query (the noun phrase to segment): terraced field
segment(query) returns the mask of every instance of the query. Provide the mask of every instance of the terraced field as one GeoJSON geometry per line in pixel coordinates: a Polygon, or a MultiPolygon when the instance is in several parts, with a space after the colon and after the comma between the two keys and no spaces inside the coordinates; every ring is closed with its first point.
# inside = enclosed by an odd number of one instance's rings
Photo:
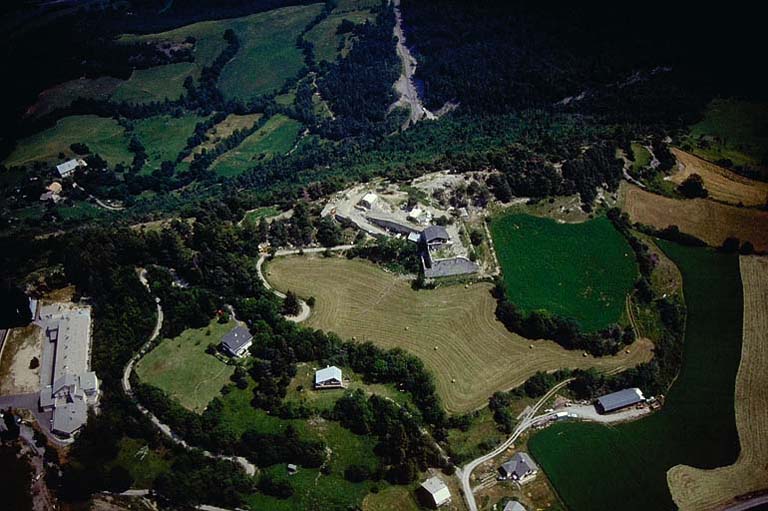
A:
{"type": "Polygon", "coordinates": [[[739,496],[768,489],[768,259],[764,257],[749,256],[740,258],[740,265],[744,298],[743,337],[741,359],[736,381],[735,400],[735,412],[741,450],[737,461],[732,465],[711,470],[703,470],[679,464],[668,471],[667,478],[674,501],[681,509],[705,511],[722,507],[739,496]]]}
{"type": "Polygon", "coordinates": [[[694,173],[699,174],[702,178],[705,187],[708,191],[711,198],[733,204],[741,204],[745,206],[762,206],[768,203],[768,183],[749,179],[684,151],[675,148],[671,149],[679,163],[678,167],[679,171],[668,178],[676,184],[680,184],[689,176],[694,173]]]}
{"type": "Polygon", "coordinates": [[[734,237],[752,242],[757,251],[768,251],[768,211],[736,207],[704,199],[678,200],[651,193],[629,184],[622,182],[623,209],[629,214],[631,221],[649,225],[662,230],[671,225],[676,225],[681,231],[697,237],[713,246],[720,246],[727,237],[734,237]]]}
{"type": "Polygon", "coordinates": [[[582,356],[581,352],[567,351],[551,341],[529,341],[511,333],[495,318],[496,302],[490,293],[492,285],[485,283],[474,284],[467,288],[460,286],[445,287],[435,290],[413,291],[409,282],[388,273],[365,261],[340,258],[286,257],[269,262],[267,277],[276,289],[291,290],[303,297],[316,296],[316,304],[306,326],[334,332],[347,339],[368,340],[384,348],[400,347],[420,357],[435,376],[438,391],[449,412],[458,413],[482,407],[494,391],[514,387],[539,370],[550,370],[566,367],[595,367],[609,371],[633,366],[651,358],[650,343],[636,343],[629,351],[613,357],[597,358],[582,356]]]}

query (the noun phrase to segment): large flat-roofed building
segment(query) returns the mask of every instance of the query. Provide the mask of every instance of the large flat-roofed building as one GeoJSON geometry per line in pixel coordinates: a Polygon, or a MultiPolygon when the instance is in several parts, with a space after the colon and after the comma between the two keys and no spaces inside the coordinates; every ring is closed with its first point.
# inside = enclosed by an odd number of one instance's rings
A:
{"type": "Polygon", "coordinates": [[[221,344],[222,350],[233,357],[242,357],[246,355],[253,342],[253,337],[249,330],[242,325],[238,325],[222,337],[221,344]]]}
{"type": "Polygon", "coordinates": [[[596,406],[599,413],[608,413],[622,409],[645,401],[645,397],[639,388],[628,388],[609,394],[603,396],[597,399],[596,406]]]}
{"type": "Polygon", "coordinates": [[[53,412],[52,431],[60,436],[71,437],[86,424],[88,407],[98,403],[99,393],[99,381],[95,373],[89,367],[90,353],[91,317],[89,308],[58,304],[43,306],[40,310],[40,322],[45,334],[41,375],[40,407],[44,410],[53,412]]]}

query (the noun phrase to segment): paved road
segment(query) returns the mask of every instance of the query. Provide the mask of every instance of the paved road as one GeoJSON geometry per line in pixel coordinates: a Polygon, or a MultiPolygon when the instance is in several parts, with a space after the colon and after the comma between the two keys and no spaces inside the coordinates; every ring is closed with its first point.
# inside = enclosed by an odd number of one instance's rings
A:
{"type": "Polygon", "coordinates": [[[554,414],[551,413],[535,416],[538,410],[561,388],[569,383],[572,379],[568,379],[555,386],[546,394],[532,407],[522,414],[522,419],[509,438],[498,447],[489,453],[472,461],[456,472],[457,477],[459,477],[469,511],[477,511],[477,507],[470,481],[471,475],[475,468],[484,463],[492,459],[503,452],[513,444],[521,434],[534,424],[554,414]]]}
{"type": "Polygon", "coordinates": [[[43,433],[53,442],[60,445],[67,445],[72,443],[74,439],[62,439],[55,436],[51,431],[53,415],[53,411],[41,411],[39,408],[39,393],[28,393],[22,394],[4,396],[0,396],[0,410],[4,410],[8,408],[21,409],[25,409],[30,411],[34,417],[43,433]]]}
{"type": "MultiPolygon", "coordinates": [[[[354,245],[341,245],[329,248],[323,247],[318,247],[301,249],[279,250],[274,253],[275,257],[303,254],[308,254],[323,253],[327,251],[344,251],[354,248],[354,245]]],[[[257,273],[266,289],[271,291],[280,298],[284,299],[286,295],[272,287],[264,276],[262,266],[268,255],[262,254],[257,262],[257,273]]],[[[311,313],[311,309],[304,300],[299,299],[301,310],[299,314],[295,316],[284,316],[289,321],[299,323],[308,319],[311,313]]]]}

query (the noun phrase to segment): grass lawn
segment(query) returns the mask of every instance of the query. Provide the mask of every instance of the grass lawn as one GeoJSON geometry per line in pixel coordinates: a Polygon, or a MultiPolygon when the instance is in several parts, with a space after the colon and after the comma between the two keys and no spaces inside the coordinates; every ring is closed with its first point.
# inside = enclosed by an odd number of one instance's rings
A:
{"type": "Polygon", "coordinates": [[[130,473],[134,480],[133,488],[141,489],[152,488],[153,481],[160,474],[169,470],[171,462],[155,450],[148,448],[148,444],[143,440],[128,437],[124,437],[118,442],[119,450],[117,456],[111,465],[116,466],[121,466],[126,469],[130,473]]]}
{"type": "Polygon", "coordinates": [[[528,441],[532,454],[541,464],[560,496],[571,510],[675,510],[666,480],[667,470],[680,463],[702,468],[712,468],[732,464],[740,452],[734,414],[734,397],[735,377],[740,361],[742,330],[742,289],[737,256],[661,242],[660,246],[681,269],[688,312],[682,370],[667,395],[665,406],[660,411],[639,421],[613,427],[590,423],[562,423],[543,430],[528,441]]]}
{"type": "Polygon", "coordinates": [[[357,10],[339,13],[334,12],[322,21],[306,34],[305,38],[314,44],[314,49],[317,62],[325,61],[334,62],[341,53],[339,48],[348,46],[349,34],[337,34],[337,29],[344,19],[348,20],[356,24],[362,24],[367,20],[374,21],[375,15],[368,10],[357,10]]]}
{"type": "Polygon", "coordinates": [[[316,364],[302,364],[297,367],[297,373],[289,385],[286,400],[300,402],[317,410],[332,410],[336,402],[346,392],[361,389],[368,393],[390,398],[398,403],[403,404],[409,402],[408,393],[398,391],[393,385],[377,384],[367,384],[363,382],[362,376],[348,368],[342,367],[343,376],[347,385],[346,389],[327,389],[320,391],[313,390],[315,371],[323,367],[316,364]]]}
{"type": "Polygon", "coordinates": [[[562,316],[574,318],[587,330],[596,330],[621,320],[626,296],[632,289],[637,273],[634,255],[629,245],[607,218],[601,217],[579,224],[561,224],[551,219],[519,214],[508,214],[493,219],[490,227],[509,299],[524,311],[543,309],[562,316]]]}
{"type": "Polygon", "coordinates": [[[220,175],[229,176],[237,175],[249,169],[257,160],[275,155],[284,154],[291,150],[302,128],[302,124],[281,114],[277,114],[269,119],[263,126],[249,136],[238,146],[217,158],[211,168],[220,175]]]}
{"type": "Polygon", "coordinates": [[[196,124],[205,118],[194,115],[185,115],[177,118],[169,115],[162,115],[139,120],[135,122],[134,132],[146,149],[148,158],[141,172],[143,174],[148,174],[155,170],[159,169],[163,161],[175,162],[177,156],[185,146],[187,140],[193,133],[196,124]]]}
{"type": "Polygon", "coordinates": [[[296,47],[296,39],[309,22],[321,12],[322,3],[309,5],[286,7],[234,20],[234,29],[240,38],[241,46],[235,57],[223,68],[218,84],[225,98],[246,101],[281,88],[286,81],[295,77],[304,64],[302,52],[296,47]]]}
{"type": "Polygon", "coordinates": [[[196,412],[202,412],[210,401],[219,394],[221,389],[229,380],[234,371],[234,366],[226,365],[214,356],[204,352],[209,343],[218,343],[223,335],[235,326],[234,321],[222,325],[215,319],[208,327],[186,330],[178,337],[171,339],[163,339],[160,344],[141,359],[136,368],[137,374],[143,382],[153,385],[163,390],[185,407],[196,412]]]}
{"type": "Polygon", "coordinates": [[[58,164],[62,159],[58,156],[60,152],[64,153],[66,160],[75,157],[69,146],[74,143],[85,143],[93,153],[97,153],[112,166],[118,163],[130,164],[134,156],[128,149],[128,140],[124,129],[114,119],[90,115],[64,117],[57,122],[55,126],[19,141],[18,145],[11,155],[5,161],[5,166],[20,165],[37,161],[41,161],[58,164]]]}
{"type": "Polygon", "coordinates": [[[279,214],[281,212],[275,207],[264,207],[251,211],[247,212],[244,217],[243,222],[253,223],[257,223],[261,218],[274,216],[279,214]]]}
{"type": "Polygon", "coordinates": [[[722,158],[729,159],[738,165],[762,166],[764,170],[768,164],[768,102],[751,102],[733,99],[715,99],[708,106],[701,121],[690,127],[690,134],[686,140],[693,148],[694,153],[706,159],[715,161],[722,158]],[[703,147],[697,142],[703,136],[709,143],[709,147],[703,147]]]}
{"type": "Polygon", "coordinates": [[[84,220],[109,215],[109,212],[91,203],[82,201],[78,201],[69,206],[57,206],[56,211],[61,217],[64,220],[84,220]]]}
{"type": "Polygon", "coordinates": [[[632,164],[632,168],[635,173],[639,172],[650,164],[651,160],[651,155],[649,151],[643,146],[636,143],[631,144],[632,153],[633,151],[634,160],[632,164]]]}
{"type": "Polygon", "coordinates": [[[416,500],[414,494],[414,488],[407,486],[390,486],[383,489],[377,494],[370,493],[365,499],[362,508],[365,511],[416,511],[423,509],[416,500]]]}

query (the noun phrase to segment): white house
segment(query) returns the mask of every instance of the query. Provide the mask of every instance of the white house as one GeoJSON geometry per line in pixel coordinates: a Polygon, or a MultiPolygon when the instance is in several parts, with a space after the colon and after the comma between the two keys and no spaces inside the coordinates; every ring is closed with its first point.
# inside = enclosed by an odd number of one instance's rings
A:
{"type": "Polygon", "coordinates": [[[339,388],[343,388],[342,372],[337,366],[329,366],[327,367],[316,371],[315,376],[314,385],[315,389],[339,388]]]}
{"type": "Polygon", "coordinates": [[[60,177],[65,178],[73,174],[75,170],[79,167],[83,166],[87,166],[85,161],[81,159],[72,159],[60,164],[56,168],[58,173],[60,177]]]}
{"type": "Polygon", "coordinates": [[[421,501],[426,505],[430,507],[437,508],[450,502],[451,500],[451,496],[450,491],[444,482],[440,478],[435,476],[422,483],[419,489],[419,496],[421,501]]]}

